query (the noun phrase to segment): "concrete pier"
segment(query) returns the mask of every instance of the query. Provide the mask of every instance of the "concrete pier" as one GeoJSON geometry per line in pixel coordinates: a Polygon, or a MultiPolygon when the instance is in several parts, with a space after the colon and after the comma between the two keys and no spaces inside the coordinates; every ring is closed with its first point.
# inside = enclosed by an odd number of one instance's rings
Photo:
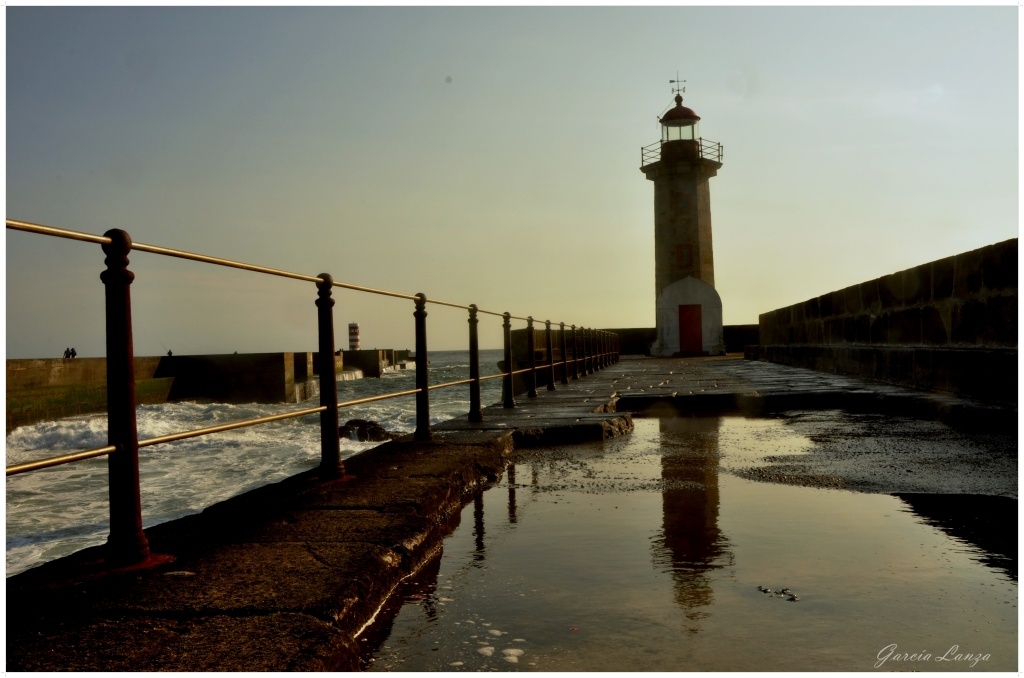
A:
{"type": "Polygon", "coordinates": [[[173,555],[175,561],[155,568],[104,572],[98,564],[100,549],[89,549],[7,579],[7,669],[23,671],[81,670],[102,671],[237,671],[350,670],[359,668],[361,633],[398,584],[435,554],[476,487],[499,477],[523,447],[609,438],[632,430],[631,411],[668,415],[723,412],[763,413],[794,408],[867,408],[943,418],[954,422],[1014,426],[1017,411],[918,391],[730,356],[716,359],[625,359],[585,378],[532,398],[518,397],[519,407],[509,410],[496,405],[483,409],[484,422],[452,421],[435,427],[433,443],[413,442],[411,434],[346,460],[347,479],[321,483],[314,470],[217,504],[195,515],[146,530],[153,553],[173,555]]]}

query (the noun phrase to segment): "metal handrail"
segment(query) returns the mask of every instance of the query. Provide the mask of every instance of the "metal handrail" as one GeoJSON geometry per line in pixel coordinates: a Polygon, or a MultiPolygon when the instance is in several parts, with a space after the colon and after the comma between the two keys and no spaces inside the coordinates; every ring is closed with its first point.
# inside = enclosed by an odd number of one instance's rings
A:
{"type": "Polygon", "coordinates": [[[80,461],[105,455],[116,451],[116,446],[112,446],[90,449],[68,454],[20,463],[6,467],[6,475],[10,476],[25,472],[43,469],[77,461],[80,461]]]}
{"type": "MultiPolygon", "coordinates": [[[[325,410],[325,405],[296,411],[232,422],[220,425],[138,440],[139,448],[231,430],[319,413],[325,410]]],[[[116,451],[116,446],[107,446],[74,453],[24,462],[6,467],[6,475],[11,476],[30,471],[53,467],[73,462],[105,455],[116,451]]],[[[419,393],[419,388],[347,401],[338,404],[339,408],[347,407],[419,393]]]]}
{"type": "MultiPolygon", "coordinates": [[[[274,275],[310,282],[321,282],[320,278],[290,272],[206,255],[197,254],[180,250],[132,242],[131,247],[135,250],[218,265],[274,275]]],[[[112,242],[111,238],[27,222],[7,219],[6,224],[8,229],[31,232],[65,238],[86,241],[101,244],[108,244],[112,242]]]]}
{"type": "MultiPolygon", "coordinates": [[[[167,256],[266,274],[314,283],[323,282],[321,278],[243,262],[154,245],[132,242],[132,250],[167,256]]],[[[108,244],[112,241],[107,237],[25,221],[6,219],[6,227],[10,229],[100,244],[108,244]]],[[[337,281],[332,281],[332,286],[357,291],[410,300],[415,300],[417,296],[408,294],[337,281]]],[[[468,310],[470,306],[434,299],[427,299],[427,303],[468,310]]],[[[501,317],[504,313],[477,308],[477,312],[501,317]]],[[[527,320],[527,317],[510,316],[514,319],[527,320]]]]}
{"type": "MultiPolygon", "coordinates": [[[[327,273],[314,276],[132,241],[126,232],[114,229],[101,236],[7,218],[6,228],[102,245],[107,268],[100,276],[105,286],[107,350],[108,446],[11,465],[5,469],[9,476],[110,454],[110,537],[107,544],[114,559],[139,562],[149,557],[148,543],[142,531],[138,461],[139,448],[320,413],[321,438],[321,477],[326,479],[344,477],[338,438],[338,410],[344,407],[416,394],[416,440],[431,440],[428,391],[470,384],[470,421],[480,422],[480,382],[498,378],[505,379],[504,407],[514,407],[512,376],[532,371],[535,386],[537,367],[532,349],[534,342],[533,316],[518,316],[456,303],[336,281],[327,273]],[[321,406],[139,440],[135,426],[135,408],[130,286],[135,276],[128,268],[128,256],[133,250],[315,283],[318,289],[317,305],[321,394],[321,406]],[[334,326],[331,289],[335,287],[415,301],[417,365],[416,388],[338,403],[334,354],[334,326]],[[427,380],[426,303],[468,310],[470,326],[470,378],[431,386],[427,380]],[[478,313],[502,317],[505,342],[505,372],[484,376],[479,375],[479,350],[476,325],[478,313]],[[510,323],[512,319],[528,322],[531,368],[512,371],[510,323]]],[[[578,343],[576,326],[572,324],[573,361],[567,359],[566,326],[560,323],[563,383],[567,383],[571,363],[573,380],[603,367],[618,359],[611,349],[618,344],[611,333],[581,328],[578,343]]],[[[551,322],[545,320],[550,388],[555,388],[551,322]]]]}
{"type": "MultiPolygon", "coordinates": [[[[323,278],[223,258],[137,242],[131,242],[131,249],[144,252],[283,277],[315,283],[323,283],[323,278]]],[[[111,244],[111,238],[78,231],[18,220],[6,219],[6,226],[10,229],[100,244],[111,244]]],[[[417,296],[331,280],[331,286],[336,287],[416,301],[417,296]]],[[[427,303],[468,310],[471,306],[439,300],[425,299],[427,303]]],[[[183,432],[162,437],[168,440],[173,440],[198,436],[204,433],[183,432]]],[[[506,314],[476,307],[476,312],[502,317],[506,314]]],[[[65,457],[93,458],[89,456],[77,457],[94,451],[83,452],[49,459],[61,459],[65,457]]],[[[250,423],[239,422],[234,428],[266,422],[258,418],[250,423]]],[[[508,315],[510,319],[532,321],[531,317],[508,315]]],[[[451,383],[451,386],[460,385],[474,381],[470,379],[451,383]]],[[[213,427],[207,433],[212,433],[230,430],[213,427]]],[[[498,373],[490,377],[476,379],[480,381],[504,376],[498,373]]],[[[139,440],[139,447],[156,444],[139,440]]],[[[536,368],[512,372],[513,375],[526,371],[536,372],[536,368]]],[[[428,388],[434,390],[449,385],[439,385],[428,388]]],[[[32,465],[32,461],[11,468],[32,465]]],[[[657,142],[646,148],[661,144],[657,142]]],[[[317,413],[325,408],[316,408],[317,413]]],[[[31,468],[45,468],[51,465],[31,468]]],[[[101,452],[91,456],[101,456],[101,452]]],[[[563,365],[567,363],[561,362],[556,365],[563,365]]],[[[417,393],[418,389],[409,392],[417,393]]]]}

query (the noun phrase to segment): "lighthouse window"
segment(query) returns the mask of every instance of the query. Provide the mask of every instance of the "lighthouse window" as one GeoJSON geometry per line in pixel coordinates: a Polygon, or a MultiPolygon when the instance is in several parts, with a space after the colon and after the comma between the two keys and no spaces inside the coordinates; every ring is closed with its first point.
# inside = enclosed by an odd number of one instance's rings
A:
{"type": "Polygon", "coordinates": [[[696,134],[697,124],[684,126],[663,126],[663,141],[692,140],[696,138],[696,134]]]}

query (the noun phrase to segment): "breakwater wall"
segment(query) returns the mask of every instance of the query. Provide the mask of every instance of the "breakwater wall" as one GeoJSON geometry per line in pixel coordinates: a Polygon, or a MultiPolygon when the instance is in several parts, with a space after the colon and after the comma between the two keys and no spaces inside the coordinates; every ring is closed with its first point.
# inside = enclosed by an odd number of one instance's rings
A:
{"type": "MultiPolygon", "coordinates": [[[[271,352],[263,353],[163,356],[133,358],[137,404],[154,404],[192,400],[232,403],[297,403],[319,395],[317,352],[271,352]]],[[[106,358],[75,358],[71,359],[11,359],[6,361],[6,432],[19,426],[76,415],[103,412],[107,408],[106,358]]],[[[334,357],[338,381],[352,376],[378,377],[388,370],[400,369],[413,360],[408,349],[375,349],[342,352],[334,357]]]]}
{"type": "MultiPolygon", "coordinates": [[[[318,394],[319,386],[316,376],[316,353],[306,352],[134,357],[136,400],[138,404],[155,404],[188,400],[206,400],[230,403],[253,402],[267,403],[303,401],[318,394]]],[[[107,411],[107,367],[105,358],[75,358],[71,359],[11,359],[6,361],[6,428],[8,432],[19,426],[58,418],[107,411]]],[[[343,357],[335,356],[336,370],[341,374],[343,357]]]]}
{"type": "MultiPolygon", "coordinates": [[[[10,359],[6,361],[6,432],[17,427],[45,420],[106,411],[106,358],[76,358],[72,359],[10,359]]],[[[136,397],[139,404],[154,404],[167,402],[174,378],[166,375],[156,376],[165,357],[140,357],[134,359],[136,397]]]]}
{"type": "MultiPolygon", "coordinates": [[[[600,331],[615,334],[618,338],[618,351],[620,355],[636,355],[649,356],[651,347],[656,339],[656,327],[647,328],[605,328],[600,331]]],[[[745,324],[741,325],[723,325],[723,337],[726,351],[730,353],[743,353],[746,346],[758,343],[759,331],[759,324],[745,324]]],[[[520,348],[525,352],[525,330],[513,332],[515,347],[520,348]]],[[[543,339],[542,330],[538,330],[536,346],[543,347],[543,339]]]]}
{"type": "MultiPolygon", "coordinates": [[[[280,353],[265,353],[173,356],[165,358],[158,376],[166,375],[174,379],[168,400],[205,400],[228,403],[257,402],[262,403],[299,402],[318,394],[315,365],[316,355],[310,352],[299,353],[284,352],[280,353]]],[[[337,356],[335,361],[338,371],[342,369],[343,358],[337,356]]]]}
{"type": "Polygon", "coordinates": [[[759,315],[759,345],[747,347],[746,357],[989,401],[1007,403],[1017,403],[1017,238],[1009,240],[880,277],[759,315]]]}
{"type": "Polygon", "coordinates": [[[411,351],[407,349],[402,350],[392,349],[364,349],[360,350],[345,350],[341,352],[346,369],[359,369],[365,377],[379,377],[385,372],[392,369],[404,369],[407,362],[412,362],[411,351]]]}

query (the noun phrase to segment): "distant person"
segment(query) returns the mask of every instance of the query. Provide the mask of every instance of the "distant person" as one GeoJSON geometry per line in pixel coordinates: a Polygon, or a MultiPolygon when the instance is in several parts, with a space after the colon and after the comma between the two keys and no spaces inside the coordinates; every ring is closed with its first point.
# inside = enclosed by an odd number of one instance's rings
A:
{"type": "Polygon", "coordinates": [[[170,357],[173,355],[171,350],[169,349],[167,353],[167,356],[170,357]]]}
{"type": "Polygon", "coordinates": [[[70,348],[66,348],[64,352],[63,357],[64,359],[68,359],[71,357],[71,353],[70,348]]]}
{"type": "Polygon", "coordinates": [[[70,350],[70,358],[74,359],[77,355],[77,353],[74,347],[73,346],[70,350]]]}

